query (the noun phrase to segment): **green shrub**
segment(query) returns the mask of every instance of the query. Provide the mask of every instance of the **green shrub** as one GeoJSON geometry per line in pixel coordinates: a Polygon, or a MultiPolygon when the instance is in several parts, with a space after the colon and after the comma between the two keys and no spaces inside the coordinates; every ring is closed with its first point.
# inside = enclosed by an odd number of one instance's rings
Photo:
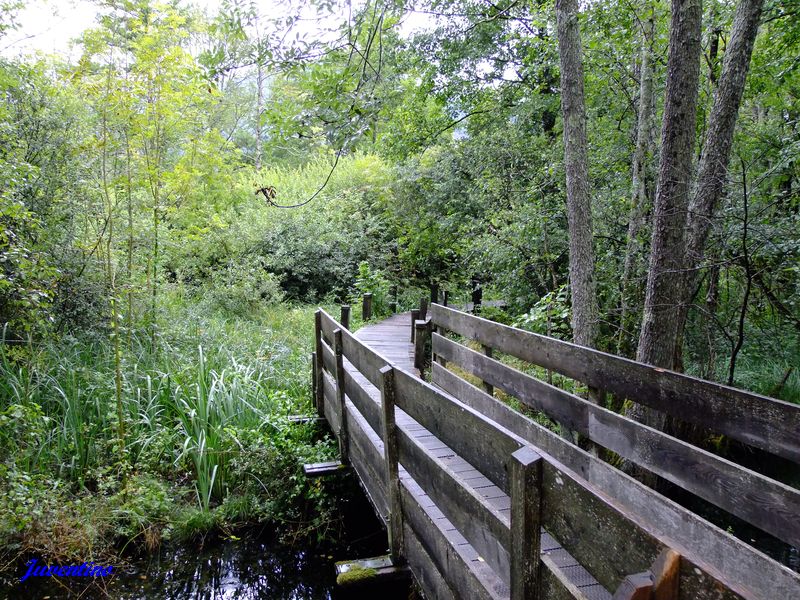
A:
{"type": "Polygon", "coordinates": [[[284,294],[277,276],[267,271],[265,259],[252,255],[245,255],[230,260],[222,267],[213,271],[209,283],[201,289],[204,299],[213,309],[222,311],[230,315],[247,316],[260,306],[277,304],[283,300],[284,294]]]}

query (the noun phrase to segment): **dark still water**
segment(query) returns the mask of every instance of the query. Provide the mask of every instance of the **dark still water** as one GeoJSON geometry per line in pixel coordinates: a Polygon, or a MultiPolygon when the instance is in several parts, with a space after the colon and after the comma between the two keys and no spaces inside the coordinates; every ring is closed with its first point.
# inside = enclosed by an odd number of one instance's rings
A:
{"type": "Polygon", "coordinates": [[[32,577],[20,582],[27,569],[25,564],[32,556],[22,556],[13,569],[0,574],[0,600],[31,600],[94,599],[98,598],[163,600],[252,600],[259,599],[290,600],[354,600],[358,599],[407,600],[411,591],[407,583],[376,584],[355,592],[336,588],[335,562],[385,554],[387,549],[386,535],[362,492],[342,497],[342,509],[345,516],[345,530],[341,540],[326,548],[292,548],[279,544],[272,535],[259,535],[257,531],[238,533],[241,539],[220,541],[205,546],[164,548],[157,554],[128,560],[126,565],[120,565],[111,576],[95,579],[80,577],[32,577]]]}
{"type": "Polygon", "coordinates": [[[1,584],[0,599],[63,598],[144,598],[251,599],[260,598],[321,600],[331,598],[335,582],[333,561],[308,551],[286,549],[269,540],[242,539],[241,541],[225,541],[202,549],[182,548],[131,562],[129,566],[121,566],[110,577],[96,578],[95,583],[88,583],[92,578],[72,577],[31,577],[22,583],[18,580],[26,571],[24,564],[20,565],[18,574],[12,580],[7,572],[1,584]]]}

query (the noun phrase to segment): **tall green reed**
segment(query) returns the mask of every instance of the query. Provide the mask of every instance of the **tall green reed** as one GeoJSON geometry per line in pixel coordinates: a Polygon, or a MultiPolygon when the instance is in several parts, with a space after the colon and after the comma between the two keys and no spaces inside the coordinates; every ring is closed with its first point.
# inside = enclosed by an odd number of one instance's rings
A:
{"type": "MultiPolygon", "coordinates": [[[[177,327],[164,333],[157,353],[150,352],[147,338],[132,332],[120,356],[121,392],[126,440],[126,460],[134,470],[156,469],[169,479],[181,480],[186,464],[194,481],[198,506],[204,511],[223,499],[232,484],[231,458],[242,449],[237,438],[242,430],[257,430],[289,401],[294,407],[307,400],[307,363],[305,338],[310,336],[311,310],[282,306],[253,320],[220,318],[207,315],[191,315],[195,328],[177,327]]],[[[19,351],[0,343],[0,413],[19,426],[0,431],[0,447],[21,469],[45,472],[82,486],[97,476],[97,471],[120,464],[115,382],[115,357],[113,343],[102,336],[83,335],[78,339],[68,336],[19,351]]]]}

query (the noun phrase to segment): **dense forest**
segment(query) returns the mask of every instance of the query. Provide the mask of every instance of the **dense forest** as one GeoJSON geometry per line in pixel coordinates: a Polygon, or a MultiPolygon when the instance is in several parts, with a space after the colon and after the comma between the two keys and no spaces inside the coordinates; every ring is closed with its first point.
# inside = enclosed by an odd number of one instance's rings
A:
{"type": "MultiPolygon", "coordinates": [[[[224,0],[212,11],[176,1],[97,0],[95,24],[76,37],[73,56],[17,54],[4,43],[15,30],[22,1],[2,0],[0,12],[0,212],[0,567],[28,552],[83,561],[88,547],[96,557],[233,532],[245,524],[272,523],[287,540],[325,540],[339,525],[335,489],[303,477],[299,465],[335,456],[335,445],[286,417],[311,411],[309,362],[315,307],[358,302],[362,293],[373,293],[376,316],[388,314],[391,288],[398,287],[400,309],[409,309],[433,288],[449,292],[451,304],[465,304],[475,290],[504,304],[481,311],[485,318],[793,402],[800,398],[800,5],[782,0],[535,0],[449,0],[283,3],[224,0]]],[[[664,428],[663,417],[627,409],[636,419],[664,428]]]]}

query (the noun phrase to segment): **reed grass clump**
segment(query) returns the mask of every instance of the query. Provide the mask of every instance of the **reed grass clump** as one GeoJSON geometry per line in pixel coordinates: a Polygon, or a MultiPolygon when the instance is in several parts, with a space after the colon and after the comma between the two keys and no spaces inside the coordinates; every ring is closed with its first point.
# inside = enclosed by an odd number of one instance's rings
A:
{"type": "Polygon", "coordinates": [[[300,477],[302,461],[331,458],[334,449],[328,440],[319,441],[309,427],[290,424],[287,415],[310,412],[307,352],[313,330],[313,309],[282,306],[263,309],[246,318],[197,313],[193,307],[176,303],[154,351],[146,337],[127,331],[121,358],[121,430],[115,385],[115,347],[105,336],[88,334],[19,345],[0,344],[0,535],[0,553],[40,550],[49,556],[60,551],[42,541],[56,530],[75,528],[76,547],[100,549],[154,547],[164,538],[202,536],[245,523],[272,522],[306,535],[320,535],[335,512],[318,486],[300,477]]]}

